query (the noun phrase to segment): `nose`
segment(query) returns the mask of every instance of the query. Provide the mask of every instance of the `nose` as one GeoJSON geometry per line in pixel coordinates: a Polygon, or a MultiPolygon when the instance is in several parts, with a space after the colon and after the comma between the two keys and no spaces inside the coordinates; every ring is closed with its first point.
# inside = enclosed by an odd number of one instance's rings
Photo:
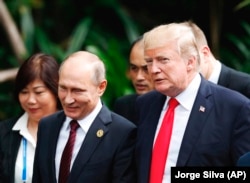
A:
{"type": "Polygon", "coordinates": [[[157,62],[153,61],[150,66],[149,68],[149,72],[151,72],[153,74],[160,72],[159,66],[158,66],[157,62]]]}
{"type": "Polygon", "coordinates": [[[64,100],[66,104],[70,104],[74,102],[75,101],[73,97],[72,96],[71,92],[67,92],[66,97],[65,95],[65,100],[64,100]]]}
{"type": "Polygon", "coordinates": [[[28,96],[28,102],[29,104],[33,104],[36,103],[36,98],[34,94],[30,93],[28,96]]]}
{"type": "Polygon", "coordinates": [[[139,69],[137,73],[137,77],[136,75],[137,80],[144,80],[145,78],[144,74],[145,74],[143,70],[141,69],[139,69]]]}

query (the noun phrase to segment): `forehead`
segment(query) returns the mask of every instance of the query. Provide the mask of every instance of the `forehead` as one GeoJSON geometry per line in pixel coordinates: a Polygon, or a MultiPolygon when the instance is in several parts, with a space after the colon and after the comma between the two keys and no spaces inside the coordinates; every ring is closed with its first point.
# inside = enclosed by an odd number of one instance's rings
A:
{"type": "Polygon", "coordinates": [[[166,42],[163,44],[158,44],[156,43],[153,47],[153,45],[149,48],[145,48],[144,53],[145,58],[150,57],[166,56],[178,53],[177,43],[174,39],[173,41],[166,42]]]}
{"type": "Polygon", "coordinates": [[[83,68],[79,66],[80,67],[75,66],[71,67],[64,67],[61,71],[59,76],[59,80],[66,79],[79,80],[83,79],[88,80],[86,79],[90,78],[90,76],[93,71],[91,70],[89,66],[87,66],[83,68]]]}
{"type": "Polygon", "coordinates": [[[74,55],[70,57],[66,60],[64,62],[61,67],[60,71],[63,72],[79,72],[84,73],[91,69],[92,64],[91,60],[90,60],[86,57],[81,57],[81,55],[74,55]]]}
{"type": "Polygon", "coordinates": [[[159,26],[155,28],[150,31],[145,33],[143,37],[144,45],[144,49],[148,49],[156,47],[161,47],[165,45],[166,43],[171,42],[177,42],[183,35],[187,30],[186,26],[183,26],[179,24],[171,23],[173,24],[168,24],[159,26]]]}
{"type": "Polygon", "coordinates": [[[41,87],[46,87],[44,83],[41,79],[35,79],[29,83],[28,84],[26,87],[29,88],[30,87],[34,88],[41,87]]]}
{"type": "Polygon", "coordinates": [[[75,58],[71,58],[71,59],[66,61],[61,68],[60,72],[59,73],[59,82],[65,81],[67,80],[73,82],[73,81],[75,82],[79,81],[82,82],[83,80],[87,80],[91,77],[93,72],[92,65],[91,63],[83,62],[85,61],[78,60],[75,58]]]}
{"type": "Polygon", "coordinates": [[[132,49],[130,55],[130,63],[135,64],[139,64],[139,65],[145,62],[144,59],[144,48],[142,44],[139,45],[138,42],[132,49]]]}

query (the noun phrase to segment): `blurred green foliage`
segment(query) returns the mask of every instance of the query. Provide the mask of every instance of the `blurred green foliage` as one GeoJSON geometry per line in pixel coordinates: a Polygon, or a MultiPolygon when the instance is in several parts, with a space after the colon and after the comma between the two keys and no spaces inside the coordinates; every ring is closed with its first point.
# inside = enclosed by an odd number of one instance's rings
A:
{"type": "Polygon", "coordinates": [[[228,45],[221,48],[221,53],[223,60],[228,60],[227,64],[236,69],[245,72],[250,73],[250,24],[244,20],[241,20],[238,24],[238,32],[237,34],[229,32],[231,33],[226,33],[225,36],[226,37],[224,45],[228,45]]]}
{"type": "MultiPolygon", "coordinates": [[[[117,97],[134,92],[133,88],[125,73],[127,68],[128,57],[128,53],[131,42],[150,27],[161,22],[165,23],[170,20],[179,20],[177,15],[186,17],[184,13],[195,11],[196,9],[199,13],[205,11],[199,7],[199,1],[191,0],[183,0],[179,2],[157,0],[156,2],[142,1],[97,0],[93,1],[88,0],[84,1],[78,0],[55,0],[51,1],[47,0],[9,0],[5,2],[21,34],[28,53],[25,57],[37,52],[43,52],[55,56],[60,64],[66,56],[73,52],[80,50],[87,50],[97,54],[105,63],[107,70],[108,87],[103,97],[105,104],[112,109],[113,102],[117,97]],[[134,8],[131,12],[139,16],[132,16],[128,11],[128,3],[134,8]],[[173,5],[177,5],[182,14],[176,13],[173,5]],[[151,22],[147,25],[137,21],[142,19],[146,22],[151,22]],[[152,24],[153,16],[155,14],[155,22],[152,24]],[[168,10],[173,9],[172,15],[168,10]],[[167,1],[170,6],[166,7],[167,1]],[[141,6],[147,4],[148,7],[141,6]],[[156,12],[159,12],[158,17],[156,12]]],[[[246,72],[250,72],[249,54],[250,38],[250,33],[249,22],[243,19],[238,22],[240,33],[229,30],[224,34],[225,40],[221,46],[221,60],[238,69],[246,72]]],[[[12,93],[14,86],[12,81],[0,83],[0,120],[19,114],[21,110],[17,102],[13,100],[12,93]]],[[[0,69],[2,70],[19,66],[19,64],[14,54],[5,30],[0,27],[0,69]]],[[[239,4],[237,11],[249,4],[244,4],[239,4]]],[[[200,19],[203,16],[198,15],[200,19]]]]}
{"type": "MultiPolygon", "coordinates": [[[[87,13],[75,20],[74,26],[70,25],[71,20],[66,21],[67,13],[73,13],[69,11],[62,14],[60,22],[58,22],[49,15],[49,11],[50,7],[45,7],[46,4],[41,1],[34,0],[18,1],[11,0],[11,1],[6,2],[19,28],[26,47],[28,51],[27,56],[32,54],[35,52],[43,52],[55,56],[60,64],[67,55],[79,50],[87,50],[97,54],[105,63],[107,71],[108,86],[103,98],[104,103],[111,108],[114,101],[117,97],[134,92],[133,88],[126,75],[128,52],[130,44],[135,38],[139,36],[139,31],[132,20],[126,14],[119,4],[114,1],[96,2],[95,6],[96,10],[89,6],[83,8],[82,11],[87,13]],[[121,22],[118,28],[122,30],[122,34],[118,34],[109,30],[112,27],[101,26],[100,19],[95,18],[98,14],[98,9],[108,9],[104,11],[112,11],[113,18],[117,20],[112,20],[113,27],[117,26],[117,22],[121,22]],[[64,27],[70,32],[68,36],[61,38],[61,35],[64,27]],[[42,13],[39,19],[39,14],[35,17],[36,13],[42,13]],[[58,28],[54,26],[59,26],[58,28]]],[[[2,119],[16,115],[21,112],[20,108],[16,101],[13,101],[12,93],[14,85],[13,84],[13,80],[5,83],[0,83],[0,119],[2,119]]],[[[14,58],[10,45],[7,47],[1,44],[0,47],[0,58],[1,56],[0,69],[18,66],[18,62],[14,58]]],[[[61,10],[69,9],[73,6],[67,1],[58,2],[59,5],[64,6],[61,10]]],[[[8,43],[8,40],[3,40],[3,42],[8,43]]],[[[61,8],[58,6],[57,10],[61,8]]]]}

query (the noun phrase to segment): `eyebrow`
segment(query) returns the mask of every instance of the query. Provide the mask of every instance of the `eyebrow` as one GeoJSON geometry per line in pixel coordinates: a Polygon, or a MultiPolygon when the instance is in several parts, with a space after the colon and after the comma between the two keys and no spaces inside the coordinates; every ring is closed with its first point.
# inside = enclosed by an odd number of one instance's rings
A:
{"type": "Polygon", "coordinates": [[[40,85],[33,87],[34,89],[41,88],[47,88],[46,85],[40,85]]]}
{"type": "Polygon", "coordinates": [[[143,65],[142,66],[131,63],[130,62],[130,66],[135,66],[140,68],[147,67],[147,64],[143,65]]]}

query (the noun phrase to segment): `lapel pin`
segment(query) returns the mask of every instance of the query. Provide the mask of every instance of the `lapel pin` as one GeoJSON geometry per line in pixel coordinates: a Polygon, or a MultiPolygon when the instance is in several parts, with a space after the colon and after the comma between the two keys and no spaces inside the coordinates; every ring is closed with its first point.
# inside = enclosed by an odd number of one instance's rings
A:
{"type": "Polygon", "coordinates": [[[205,112],[205,107],[201,106],[200,105],[199,111],[201,112],[205,112]]]}
{"type": "Polygon", "coordinates": [[[99,137],[102,137],[104,133],[105,132],[101,129],[99,129],[96,134],[98,138],[99,137]]]}

